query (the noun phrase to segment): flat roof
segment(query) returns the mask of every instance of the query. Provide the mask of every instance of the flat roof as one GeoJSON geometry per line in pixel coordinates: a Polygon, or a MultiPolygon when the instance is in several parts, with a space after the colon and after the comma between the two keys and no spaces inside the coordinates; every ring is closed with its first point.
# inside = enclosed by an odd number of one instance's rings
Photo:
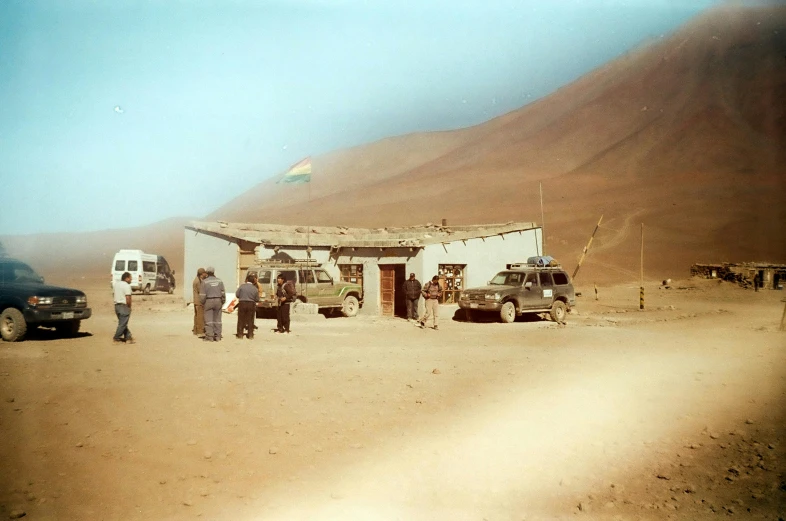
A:
{"type": "Polygon", "coordinates": [[[533,222],[511,222],[499,224],[485,224],[454,226],[445,226],[430,224],[420,226],[375,228],[355,228],[336,226],[304,226],[254,223],[231,223],[220,221],[213,222],[193,222],[184,227],[188,230],[236,239],[264,245],[278,246],[347,247],[420,247],[429,245],[496,236],[540,228],[533,222]]]}

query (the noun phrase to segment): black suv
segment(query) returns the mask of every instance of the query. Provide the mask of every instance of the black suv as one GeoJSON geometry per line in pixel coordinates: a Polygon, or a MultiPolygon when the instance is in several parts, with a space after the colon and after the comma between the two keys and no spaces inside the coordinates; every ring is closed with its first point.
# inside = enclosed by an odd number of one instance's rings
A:
{"type": "Polygon", "coordinates": [[[565,322],[567,313],[575,303],[575,295],[574,288],[566,272],[558,267],[540,267],[530,264],[509,264],[507,270],[499,273],[490,281],[488,286],[466,289],[461,295],[458,306],[465,311],[468,320],[473,320],[478,312],[491,312],[498,313],[501,320],[507,323],[513,322],[517,316],[527,313],[540,313],[549,312],[552,319],[559,323],[565,322]]]}
{"type": "Polygon", "coordinates": [[[3,340],[12,342],[22,340],[29,328],[38,326],[53,327],[59,332],[67,336],[75,336],[79,330],[81,321],[91,316],[91,309],[87,307],[87,300],[85,294],[78,290],[48,285],[44,283],[44,279],[25,263],[9,258],[0,258],[0,334],[3,340]]]}

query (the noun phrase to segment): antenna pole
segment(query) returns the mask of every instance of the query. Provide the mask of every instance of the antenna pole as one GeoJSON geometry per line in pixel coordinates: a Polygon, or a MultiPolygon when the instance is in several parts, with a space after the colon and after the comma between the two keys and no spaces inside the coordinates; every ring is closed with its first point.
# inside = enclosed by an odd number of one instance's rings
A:
{"type": "Polygon", "coordinates": [[[541,213],[541,227],[542,235],[541,239],[542,253],[545,257],[545,225],[543,203],[543,199],[542,182],[539,182],[540,199],[541,213]]]}

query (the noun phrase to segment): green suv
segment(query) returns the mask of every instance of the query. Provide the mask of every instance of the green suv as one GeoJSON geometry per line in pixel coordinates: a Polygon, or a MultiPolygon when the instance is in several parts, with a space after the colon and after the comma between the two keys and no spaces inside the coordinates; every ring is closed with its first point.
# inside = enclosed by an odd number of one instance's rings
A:
{"type": "Polygon", "coordinates": [[[487,286],[467,289],[461,295],[458,306],[465,311],[468,321],[478,318],[480,313],[489,314],[493,313],[498,315],[503,323],[512,323],[516,317],[526,313],[548,313],[555,322],[564,323],[568,312],[575,303],[575,295],[574,288],[567,273],[559,267],[540,267],[530,264],[509,264],[507,270],[498,273],[487,286]]]}
{"type": "Polygon", "coordinates": [[[257,306],[259,311],[277,307],[277,302],[275,297],[278,273],[284,274],[286,280],[293,282],[297,291],[299,300],[317,305],[320,310],[339,311],[345,316],[350,317],[356,316],[362,302],[362,288],[359,284],[336,281],[317,263],[296,263],[292,264],[280,263],[267,263],[249,267],[243,275],[244,279],[250,272],[257,276],[260,289],[260,301],[257,306]]]}

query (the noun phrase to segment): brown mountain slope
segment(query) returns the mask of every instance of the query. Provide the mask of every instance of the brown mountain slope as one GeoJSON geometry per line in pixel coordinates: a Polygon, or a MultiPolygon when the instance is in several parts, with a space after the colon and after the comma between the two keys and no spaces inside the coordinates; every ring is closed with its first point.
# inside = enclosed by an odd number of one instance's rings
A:
{"type": "Polygon", "coordinates": [[[786,8],[718,8],[686,25],[670,37],[629,53],[537,102],[476,127],[450,132],[407,135],[314,158],[310,205],[307,186],[276,185],[270,179],[208,216],[224,220],[379,226],[421,223],[445,218],[454,223],[540,219],[538,182],[544,182],[546,249],[572,268],[598,217],[604,213],[604,223],[582,276],[606,282],[622,274],[635,280],[638,273],[640,223],[645,223],[647,271],[654,277],[685,275],[690,262],[762,260],[786,262],[786,188],[782,171],[786,152],[786,112],[781,100],[786,99],[786,8]]]}

